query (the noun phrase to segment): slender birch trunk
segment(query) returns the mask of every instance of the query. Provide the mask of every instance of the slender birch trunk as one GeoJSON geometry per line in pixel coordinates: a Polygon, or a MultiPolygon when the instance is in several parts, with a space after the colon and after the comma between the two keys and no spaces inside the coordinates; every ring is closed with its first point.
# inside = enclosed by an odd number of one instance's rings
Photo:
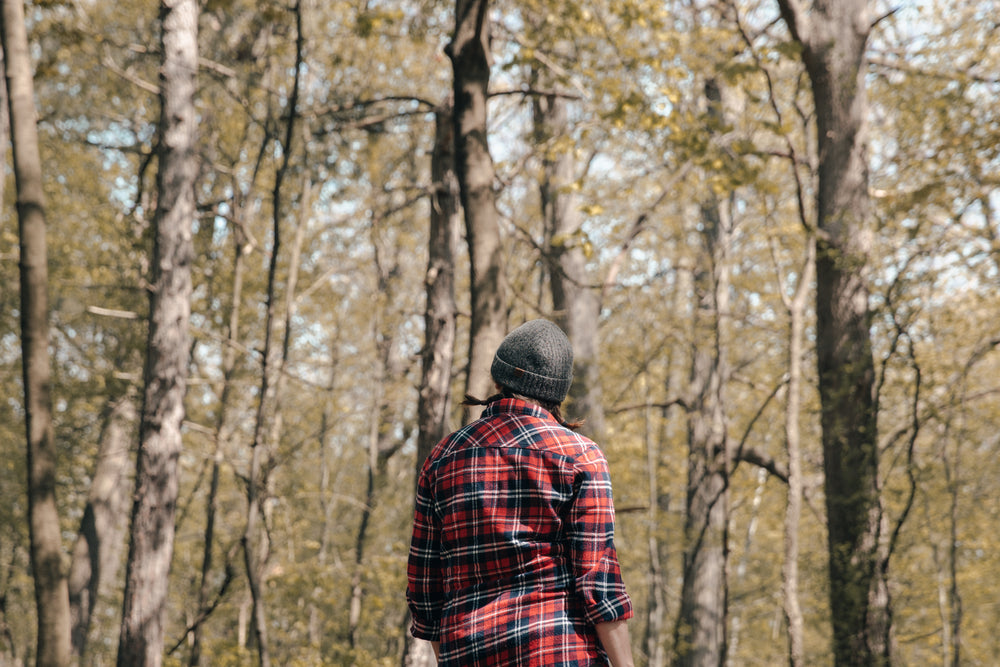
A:
{"type": "MultiPolygon", "coordinates": [[[[225,449],[231,438],[232,428],[229,417],[229,410],[234,387],[233,380],[236,364],[244,269],[245,241],[241,226],[236,226],[233,231],[234,245],[232,299],[230,305],[228,328],[222,356],[222,382],[215,433],[209,495],[206,501],[206,519],[198,601],[199,617],[207,614],[209,609],[210,583],[213,567],[213,548],[215,541],[215,525],[218,506],[218,491],[225,449]]],[[[193,627],[188,662],[189,667],[197,667],[201,661],[201,645],[203,634],[203,620],[199,618],[193,627]]],[[[235,206],[238,220],[242,208],[235,206]]]]}
{"type": "Polygon", "coordinates": [[[179,481],[178,461],[182,447],[181,433],[188,364],[193,220],[195,212],[194,184],[197,174],[195,92],[197,65],[198,6],[194,0],[163,0],[160,11],[162,52],[160,97],[161,107],[157,208],[155,218],[147,357],[145,367],[145,390],[140,425],[140,438],[121,631],[117,660],[119,667],[158,667],[163,661],[164,627],[179,481]]]}
{"type": "MultiPolygon", "coordinates": [[[[301,3],[297,1],[292,8],[296,25],[296,43],[292,85],[287,104],[287,118],[281,145],[282,160],[276,171],[272,195],[272,234],[266,298],[265,338],[262,359],[260,394],[251,446],[250,468],[247,489],[247,517],[243,541],[243,552],[252,604],[251,611],[252,629],[257,645],[259,667],[270,667],[271,662],[266,601],[264,597],[266,582],[266,567],[270,554],[270,539],[267,527],[267,502],[270,484],[269,478],[280,425],[279,397],[290,332],[286,328],[284,341],[280,346],[274,341],[278,311],[278,263],[283,245],[284,183],[289,171],[298,116],[298,104],[303,64],[303,11],[301,3]]],[[[286,296],[290,305],[294,296],[290,292],[286,296]]]]}
{"type": "Polygon", "coordinates": [[[788,462],[788,485],[787,502],[784,523],[784,560],[782,569],[783,581],[782,599],[787,628],[790,667],[804,667],[804,621],[799,599],[799,545],[798,534],[803,502],[803,488],[800,422],[802,387],[802,369],[804,354],[807,302],[815,269],[815,238],[810,234],[807,240],[807,253],[794,297],[786,303],[790,316],[789,347],[789,379],[787,389],[785,428],[788,462]]]}

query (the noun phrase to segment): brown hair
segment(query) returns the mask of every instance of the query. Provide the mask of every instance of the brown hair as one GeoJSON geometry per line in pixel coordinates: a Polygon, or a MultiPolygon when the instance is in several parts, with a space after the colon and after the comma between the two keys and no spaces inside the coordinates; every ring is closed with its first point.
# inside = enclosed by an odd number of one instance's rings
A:
{"type": "Polygon", "coordinates": [[[556,403],[551,403],[534,398],[520,395],[505,387],[501,387],[499,392],[485,399],[480,399],[467,394],[461,405],[470,406],[486,406],[501,399],[510,398],[517,398],[534,402],[552,414],[558,423],[563,426],[574,431],[584,424],[584,420],[574,421],[568,421],[562,416],[560,404],[556,403]]]}

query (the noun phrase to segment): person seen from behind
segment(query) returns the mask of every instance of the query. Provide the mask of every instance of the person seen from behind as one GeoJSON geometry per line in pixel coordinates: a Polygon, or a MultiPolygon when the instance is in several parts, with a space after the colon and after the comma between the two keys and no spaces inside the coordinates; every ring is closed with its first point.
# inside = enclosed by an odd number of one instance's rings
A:
{"type": "Polygon", "coordinates": [[[467,404],[486,405],[481,417],[443,439],[428,456],[419,475],[407,572],[407,600],[412,616],[411,634],[431,642],[442,667],[519,666],[591,666],[633,667],[627,621],[634,613],[624,585],[614,542],[614,512],[608,463],[597,444],[573,431],[559,410],[572,382],[573,351],[567,336],[553,323],[538,318],[511,331],[498,348],[490,369],[499,392],[485,401],[467,397],[467,404]]]}

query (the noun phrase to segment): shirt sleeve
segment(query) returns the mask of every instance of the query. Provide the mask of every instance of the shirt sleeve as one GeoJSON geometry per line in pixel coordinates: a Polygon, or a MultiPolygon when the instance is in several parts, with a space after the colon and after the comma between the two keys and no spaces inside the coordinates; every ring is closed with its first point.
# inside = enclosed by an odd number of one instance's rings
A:
{"type": "Polygon", "coordinates": [[[587,620],[593,624],[630,618],[633,614],[632,604],[623,582],[614,542],[614,530],[615,520],[610,475],[606,459],[599,453],[578,467],[576,483],[577,490],[570,516],[569,534],[577,594],[582,600],[587,620]]]}
{"type": "Polygon", "coordinates": [[[419,476],[415,504],[413,529],[407,568],[407,601],[412,617],[411,634],[415,637],[432,641],[440,641],[440,625],[444,596],[440,559],[440,526],[434,513],[429,460],[419,476]]]}

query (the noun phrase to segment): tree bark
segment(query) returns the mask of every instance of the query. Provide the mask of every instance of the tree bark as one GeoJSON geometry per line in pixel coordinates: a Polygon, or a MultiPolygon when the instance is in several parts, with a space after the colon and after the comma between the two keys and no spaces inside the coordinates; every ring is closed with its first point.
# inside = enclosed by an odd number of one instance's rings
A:
{"type": "MultiPolygon", "coordinates": [[[[722,667],[727,651],[729,479],[730,461],[725,410],[725,389],[730,372],[726,358],[725,323],[729,315],[730,272],[729,257],[733,227],[728,201],[711,196],[699,207],[708,266],[698,271],[694,284],[698,304],[694,316],[693,359],[689,390],[688,436],[689,448],[684,564],[680,609],[675,634],[675,666],[680,667],[722,667]]],[[[706,83],[710,114],[722,113],[720,91],[713,81],[706,83]]]]}
{"type": "MultiPolygon", "coordinates": [[[[403,442],[395,437],[394,432],[388,425],[398,423],[398,415],[391,414],[391,404],[386,394],[386,386],[390,378],[401,377],[407,374],[399,356],[394,353],[395,338],[389,326],[385,326],[382,306],[377,304],[373,324],[373,336],[376,342],[377,360],[372,379],[374,388],[370,412],[373,416],[370,426],[368,441],[368,459],[366,469],[366,492],[355,543],[355,550],[349,602],[348,637],[349,646],[353,649],[357,646],[362,613],[366,549],[372,520],[386,485],[388,465],[391,457],[401,449],[403,442]]],[[[383,295],[384,303],[393,304],[394,298],[390,278],[398,273],[399,267],[394,262],[387,266],[381,264],[379,251],[376,244],[376,269],[379,275],[378,294],[383,295]]]]}
{"type": "MultiPolygon", "coordinates": [[[[269,494],[269,477],[273,456],[273,450],[280,428],[278,404],[290,333],[286,325],[284,342],[279,346],[274,342],[277,314],[278,263],[283,240],[282,231],[284,180],[289,173],[298,108],[303,61],[303,12],[301,2],[295,2],[293,9],[296,26],[295,57],[291,90],[287,103],[287,111],[281,150],[282,160],[276,171],[272,195],[272,239],[267,283],[265,333],[262,361],[260,395],[255,419],[247,493],[247,520],[243,539],[243,552],[252,604],[252,623],[260,667],[270,667],[271,660],[266,607],[264,592],[266,581],[266,565],[270,555],[270,543],[265,505],[269,494]]],[[[286,318],[294,296],[294,273],[290,276],[287,295],[286,318]]],[[[293,273],[297,259],[293,258],[293,273]]]]}
{"type": "Polygon", "coordinates": [[[804,666],[804,621],[799,599],[799,572],[798,568],[799,548],[798,534],[803,502],[803,487],[800,418],[802,387],[802,368],[806,326],[806,303],[815,271],[815,239],[810,233],[807,240],[807,256],[804,262],[795,294],[786,304],[790,317],[789,346],[789,364],[785,422],[785,428],[788,463],[788,483],[787,502],[784,523],[784,558],[782,571],[783,581],[783,610],[786,619],[790,667],[800,667],[804,666]]]}
{"type": "Polygon", "coordinates": [[[727,440],[724,407],[724,379],[728,372],[719,348],[718,313],[719,304],[712,304],[713,300],[722,296],[729,288],[718,283],[712,288],[701,292],[702,310],[707,310],[716,320],[715,331],[703,331],[712,343],[696,343],[691,381],[695,391],[692,411],[688,414],[688,431],[689,449],[684,563],[681,604],[675,636],[676,666],[721,667],[726,656],[728,527],[729,504],[727,440]]]}
{"type": "Polygon", "coordinates": [[[28,476],[27,480],[30,547],[37,611],[37,643],[36,664],[42,667],[68,665],[71,659],[70,614],[67,577],[62,565],[62,548],[56,496],[56,459],[50,390],[51,372],[49,357],[48,280],[45,206],[34,100],[34,90],[23,5],[20,0],[4,0],[2,10],[2,39],[17,195],[20,247],[19,271],[23,377],[28,476]]]}
{"type": "MultiPolygon", "coordinates": [[[[431,162],[432,184],[428,261],[426,277],[425,340],[421,356],[422,372],[418,404],[418,434],[415,467],[416,478],[432,449],[450,430],[449,416],[451,411],[451,380],[456,332],[455,267],[460,231],[459,186],[455,172],[453,110],[450,103],[436,112],[435,141],[431,162]]],[[[430,667],[436,663],[429,642],[412,638],[407,629],[403,662],[404,667],[430,667]]]]}
{"type": "Polygon", "coordinates": [[[192,225],[195,212],[194,184],[198,168],[195,142],[197,120],[194,103],[197,66],[197,39],[198,9],[195,0],[163,0],[160,7],[162,60],[160,82],[159,170],[157,176],[158,203],[154,220],[154,240],[144,398],[140,423],[140,437],[122,620],[117,663],[120,667],[157,666],[162,663],[165,615],[174,536],[174,522],[179,482],[178,461],[182,446],[181,432],[188,365],[192,246],[192,225]]]}
{"type": "Polygon", "coordinates": [[[435,142],[431,165],[433,184],[428,244],[429,250],[426,278],[425,339],[422,355],[422,373],[418,406],[418,436],[416,466],[418,471],[433,447],[450,431],[451,383],[456,333],[455,265],[460,233],[460,220],[459,185],[455,172],[453,118],[453,111],[450,105],[437,111],[435,142]]]}
{"type": "Polygon", "coordinates": [[[891,610],[887,582],[886,520],[880,492],[874,364],[870,336],[871,317],[868,287],[868,257],[871,241],[867,156],[867,101],[863,62],[871,23],[866,0],[816,0],[808,13],[798,0],[778,0],[782,15],[795,40],[801,44],[803,61],[812,85],[816,114],[819,163],[817,205],[819,234],[817,248],[817,350],[827,512],[831,607],[835,661],[838,666],[888,664],[891,651],[891,610]]]}
{"type": "MultiPolygon", "coordinates": [[[[661,491],[659,485],[660,435],[654,427],[655,420],[653,407],[648,405],[643,409],[644,431],[647,459],[647,473],[648,509],[647,516],[648,526],[647,549],[649,561],[648,577],[649,581],[649,598],[643,642],[645,646],[648,667],[664,667],[668,661],[664,643],[667,610],[665,576],[659,536],[661,491]]],[[[651,398],[647,388],[647,401],[651,398]]]]}
{"type": "MultiPolygon", "coordinates": [[[[236,353],[239,334],[240,307],[243,286],[245,234],[238,223],[233,230],[234,247],[232,296],[230,308],[227,335],[222,355],[222,382],[215,433],[209,495],[206,501],[206,519],[198,601],[199,617],[205,616],[209,608],[210,583],[213,567],[213,546],[215,542],[215,525],[218,506],[218,491],[225,445],[230,441],[233,429],[229,417],[233,389],[233,378],[236,366],[236,353]]],[[[192,628],[190,651],[188,657],[188,667],[197,667],[201,660],[201,644],[203,633],[203,623],[200,619],[192,628]]],[[[238,221],[244,210],[234,202],[234,207],[238,221]]]]}
{"type": "MultiPolygon", "coordinates": [[[[599,341],[600,297],[587,278],[586,267],[590,246],[582,228],[583,221],[574,187],[576,179],[576,164],[570,143],[567,149],[564,141],[568,132],[568,100],[555,93],[535,97],[534,104],[535,143],[543,152],[543,178],[540,187],[545,243],[544,252],[549,274],[555,320],[563,327],[572,343],[574,352],[574,378],[568,394],[569,411],[586,419],[580,431],[599,443],[604,439],[604,415],[599,363],[599,341]]],[[[557,90],[553,82],[543,81],[541,90],[557,90]]]]}
{"type": "Polygon", "coordinates": [[[81,662],[86,653],[87,641],[93,615],[101,590],[114,579],[119,568],[124,536],[128,517],[131,479],[128,469],[129,457],[138,415],[134,396],[126,395],[117,400],[112,406],[102,430],[96,465],[87,502],[72,557],[69,578],[69,596],[72,619],[72,647],[74,660],[81,662]]]}
{"type": "MultiPolygon", "coordinates": [[[[494,168],[488,145],[487,104],[490,65],[487,17],[488,0],[457,0],[455,32],[447,50],[452,62],[454,74],[455,167],[460,187],[460,198],[465,217],[466,236],[470,251],[471,275],[471,313],[469,363],[465,392],[481,398],[494,392],[490,370],[493,355],[506,333],[506,282],[498,217],[495,205],[494,168]]],[[[465,421],[475,418],[482,409],[466,409],[465,421]]]]}

